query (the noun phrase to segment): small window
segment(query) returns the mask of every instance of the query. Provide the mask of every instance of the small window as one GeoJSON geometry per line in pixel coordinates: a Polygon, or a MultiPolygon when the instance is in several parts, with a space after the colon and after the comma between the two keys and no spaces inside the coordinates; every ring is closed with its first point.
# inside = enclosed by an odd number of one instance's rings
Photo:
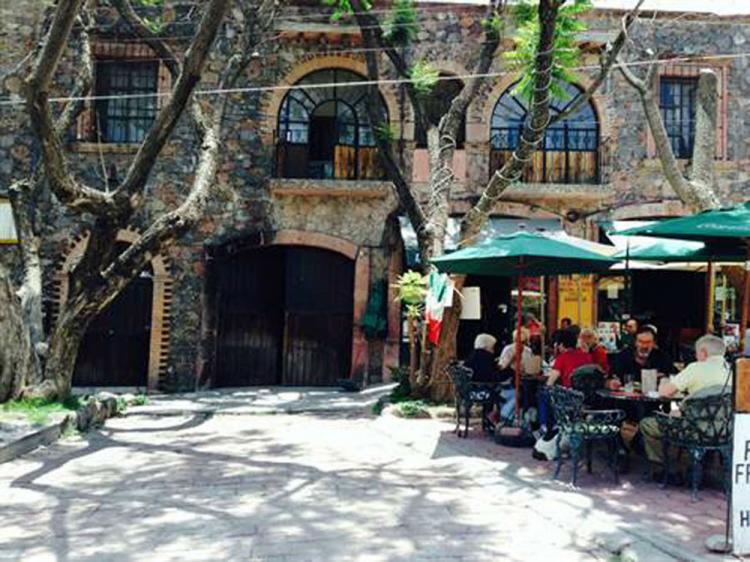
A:
{"type": "Polygon", "coordinates": [[[660,107],[664,124],[676,158],[687,159],[692,157],[695,132],[695,109],[698,77],[678,77],[662,76],[660,80],[660,107]]]}
{"type": "Polygon", "coordinates": [[[155,117],[157,109],[157,96],[158,62],[124,62],[110,61],[99,61],[96,65],[96,95],[103,98],[96,100],[96,122],[97,140],[109,143],[138,143],[143,140],[155,117]]]}

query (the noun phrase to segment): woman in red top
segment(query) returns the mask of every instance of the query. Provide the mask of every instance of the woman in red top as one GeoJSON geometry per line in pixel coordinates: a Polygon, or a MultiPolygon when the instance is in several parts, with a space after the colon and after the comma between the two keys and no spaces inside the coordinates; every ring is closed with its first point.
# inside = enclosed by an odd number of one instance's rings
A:
{"type": "Polygon", "coordinates": [[[609,368],[607,356],[607,351],[605,347],[599,343],[598,333],[591,328],[586,328],[581,331],[579,338],[579,347],[585,352],[590,353],[594,364],[596,364],[603,371],[605,375],[609,375],[609,368]]]}
{"type": "Polygon", "coordinates": [[[559,380],[563,387],[571,387],[571,381],[572,373],[579,367],[593,363],[592,355],[577,348],[577,336],[571,331],[566,330],[559,335],[559,344],[561,352],[555,359],[547,381],[548,386],[554,385],[559,380]]]}

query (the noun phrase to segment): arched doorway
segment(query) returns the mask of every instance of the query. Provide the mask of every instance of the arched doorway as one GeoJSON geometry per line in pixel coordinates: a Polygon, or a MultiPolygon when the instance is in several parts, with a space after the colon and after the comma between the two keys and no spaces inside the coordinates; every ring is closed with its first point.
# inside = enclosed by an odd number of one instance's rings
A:
{"type": "MultiPolygon", "coordinates": [[[[149,267],[127,287],[93,323],[79,353],[77,365],[78,376],[74,376],[73,384],[79,386],[145,386],[150,390],[156,390],[162,385],[168,367],[170,334],[170,324],[173,280],[169,272],[169,263],[162,254],[152,255],[149,267]],[[107,335],[110,348],[122,343],[125,349],[138,349],[131,355],[120,350],[107,350],[97,347],[96,338],[103,338],[107,335]],[[134,341],[142,341],[145,332],[146,366],[143,370],[143,344],[134,341]],[[97,359],[85,354],[100,354],[107,356],[97,359]],[[139,371],[137,376],[133,374],[136,364],[139,371]]],[[[72,241],[56,275],[54,281],[55,300],[51,303],[50,317],[53,324],[68,296],[69,274],[81,258],[88,244],[88,233],[84,232],[72,241]]],[[[117,233],[117,243],[123,248],[137,240],[140,234],[132,230],[122,230],[117,233]]]]}
{"type": "Polygon", "coordinates": [[[349,377],[351,365],[355,267],[352,259],[339,253],[319,248],[294,245],[274,245],[258,248],[244,249],[216,259],[216,313],[215,386],[277,385],[316,386],[334,385],[338,379],[349,377]]]}
{"type": "Polygon", "coordinates": [[[150,268],[131,281],[113,301],[90,324],[79,350],[73,378],[73,386],[132,386],[145,388],[148,383],[148,377],[153,294],[153,272],[150,268]]]}

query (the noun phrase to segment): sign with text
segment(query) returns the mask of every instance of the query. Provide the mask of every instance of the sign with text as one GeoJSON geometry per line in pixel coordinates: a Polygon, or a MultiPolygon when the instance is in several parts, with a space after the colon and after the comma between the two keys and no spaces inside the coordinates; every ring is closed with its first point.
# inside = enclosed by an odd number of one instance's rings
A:
{"type": "Polygon", "coordinates": [[[594,324],[593,312],[594,308],[594,279],[592,275],[558,276],[558,319],[565,318],[571,318],[574,323],[582,327],[588,327],[594,324]]]}
{"type": "Polygon", "coordinates": [[[734,555],[742,555],[750,553],[750,414],[738,413],[734,415],[734,428],[732,470],[732,546],[734,555]]]}

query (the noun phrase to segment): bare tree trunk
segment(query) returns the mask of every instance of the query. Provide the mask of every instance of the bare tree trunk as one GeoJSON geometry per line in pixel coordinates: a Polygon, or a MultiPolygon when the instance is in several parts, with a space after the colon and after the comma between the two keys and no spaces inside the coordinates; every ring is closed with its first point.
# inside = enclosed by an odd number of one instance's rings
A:
{"type": "Polygon", "coordinates": [[[34,355],[28,333],[24,323],[24,317],[20,300],[14,291],[7,272],[4,268],[0,267],[0,402],[19,397],[21,392],[28,381],[36,381],[39,376],[38,366],[34,359],[34,355]]]}
{"type": "Polygon", "coordinates": [[[714,177],[715,142],[717,123],[717,108],[716,97],[717,79],[713,70],[701,69],[698,85],[697,100],[696,128],[693,158],[693,172],[691,180],[685,177],[679,167],[664,125],[655,91],[657,64],[653,63],[647,70],[645,78],[639,78],[626,66],[621,64],[618,68],[628,82],[638,92],[654,143],[666,180],[683,203],[693,212],[719,207],[721,203],[716,193],[714,177]]]}

